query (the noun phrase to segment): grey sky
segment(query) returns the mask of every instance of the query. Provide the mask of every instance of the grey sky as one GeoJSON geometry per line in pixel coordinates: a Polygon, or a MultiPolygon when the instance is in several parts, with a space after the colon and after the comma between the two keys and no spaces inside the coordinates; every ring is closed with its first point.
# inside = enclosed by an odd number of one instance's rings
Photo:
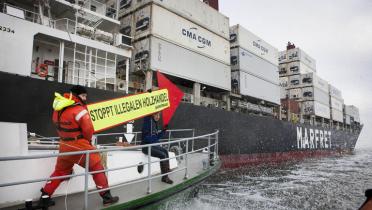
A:
{"type": "Polygon", "coordinates": [[[354,104],[360,108],[362,121],[365,126],[357,146],[372,145],[372,22],[372,0],[280,0],[220,0],[220,11],[230,18],[230,25],[240,24],[280,50],[284,50],[288,41],[294,42],[296,46],[300,47],[317,61],[317,74],[341,90],[346,104],[354,104]]]}

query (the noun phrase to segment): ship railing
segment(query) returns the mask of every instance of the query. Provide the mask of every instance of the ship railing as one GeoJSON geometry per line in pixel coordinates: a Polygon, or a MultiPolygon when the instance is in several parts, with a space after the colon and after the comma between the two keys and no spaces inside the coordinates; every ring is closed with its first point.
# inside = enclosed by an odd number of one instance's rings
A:
{"type": "MultiPolygon", "coordinates": [[[[160,142],[166,142],[168,143],[167,148],[170,149],[171,145],[174,145],[173,141],[176,140],[183,139],[180,137],[174,137],[177,136],[190,136],[194,137],[196,133],[194,129],[168,129],[170,130],[166,130],[165,135],[164,133],[165,138],[160,139],[160,142]]],[[[125,139],[125,132],[118,132],[116,133],[107,133],[97,134],[93,136],[92,140],[92,144],[96,146],[113,146],[117,143],[114,142],[110,143],[100,143],[100,144],[97,142],[103,142],[99,139],[110,138],[114,137],[115,140],[118,141],[125,139]]],[[[32,144],[32,143],[42,145],[57,145],[59,142],[60,137],[40,137],[40,136],[37,138],[33,138],[28,142],[32,144]]],[[[134,135],[133,139],[130,143],[130,144],[135,145],[137,145],[141,143],[141,139],[140,138],[142,134],[143,133],[140,131],[130,133],[134,135]]],[[[191,148],[193,151],[194,147],[194,143],[192,140],[191,148]]],[[[183,144],[179,142],[178,145],[180,149],[183,144]]],[[[37,134],[31,133],[31,135],[29,134],[30,136],[34,136],[37,134]]]]}
{"type": "Polygon", "coordinates": [[[3,6],[3,11],[1,11],[5,14],[17,17],[31,22],[41,24],[41,18],[39,14],[39,13],[34,12],[8,3],[4,3],[3,6]]]}
{"type": "MultiPolygon", "coordinates": [[[[12,16],[45,26],[67,32],[70,34],[75,34],[83,37],[94,38],[94,40],[110,45],[114,45],[115,34],[105,31],[96,28],[95,23],[91,26],[86,24],[82,22],[76,22],[76,20],[72,20],[68,18],[53,19],[51,18],[43,17],[38,13],[19,7],[13,5],[8,3],[2,4],[3,8],[2,13],[12,16]]],[[[106,17],[108,13],[112,16],[116,16],[116,9],[109,6],[105,7],[106,13],[106,17]]],[[[131,39],[132,41],[132,37],[124,35],[121,35],[128,39],[129,44],[131,39]]],[[[98,4],[102,4],[104,3],[96,2],[98,4]]]]}
{"type": "Polygon", "coordinates": [[[219,132],[217,129],[215,132],[208,134],[179,139],[172,142],[175,143],[179,143],[184,142],[186,146],[186,151],[180,154],[175,155],[175,156],[160,160],[151,160],[151,148],[155,146],[163,146],[168,144],[168,142],[162,142],[153,144],[141,145],[137,145],[129,147],[114,147],[101,149],[72,152],[53,154],[45,154],[21,156],[14,156],[0,157],[0,162],[22,160],[38,159],[53,158],[65,156],[80,155],[85,155],[85,169],[84,173],[80,173],[62,176],[33,179],[14,182],[0,183],[0,188],[32,183],[43,182],[59,179],[68,179],[70,178],[84,176],[84,209],[88,209],[88,195],[101,192],[108,190],[126,186],[143,182],[147,182],[147,193],[151,195],[152,189],[152,181],[157,178],[167,175],[179,172],[184,171],[184,178],[189,179],[189,159],[192,158],[191,154],[203,152],[207,151],[208,159],[204,167],[204,161],[203,164],[203,169],[207,169],[211,167],[214,161],[218,160],[218,150],[219,132]],[[124,151],[143,150],[141,149],[146,148],[148,152],[148,157],[147,162],[136,164],[97,171],[89,171],[89,160],[90,154],[97,153],[104,153],[118,151],[124,151]],[[104,189],[89,190],[88,185],[89,175],[97,174],[98,173],[122,170],[142,166],[147,164],[148,170],[148,176],[144,178],[117,184],[104,189]],[[184,167],[179,168],[167,173],[152,175],[152,163],[157,163],[166,160],[176,159],[181,158],[185,159],[184,167]],[[189,144],[194,141],[202,141],[208,145],[206,145],[194,150],[189,150],[189,144]]]}
{"type": "Polygon", "coordinates": [[[82,6],[87,9],[93,12],[95,12],[97,13],[113,19],[117,19],[117,9],[118,7],[117,0],[113,1],[108,1],[102,2],[94,0],[89,0],[91,1],[85,1],[87,2],[83,5],[82,6]],[[111,3],[106,3],[109,2],[111,3]]]}
{"type": "Polygon", "coordinates": [[[69,33],[73,34],[77,31],[75,31],[76,23],[75,21],[67,18],[60,18],[62,19],[58,19],[54,20],[55,24],[55,28],[69,33]]]}

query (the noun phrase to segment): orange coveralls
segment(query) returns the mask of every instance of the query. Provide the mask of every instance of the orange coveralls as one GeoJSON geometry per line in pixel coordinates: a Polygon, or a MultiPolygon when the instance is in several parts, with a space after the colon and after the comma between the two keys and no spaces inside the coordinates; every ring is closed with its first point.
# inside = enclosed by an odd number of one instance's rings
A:
{"type": "MultiPolygon", "coordinates": [[[[60,111],[54,111],[52,119],[57,128],[57,131],[60,138],[59,149],[59,153],[90,150],[95,150],[96,148],[91,145],[91,139],[94,132],[93,126],[87,110],[85,106],[83,106],[79,98],[73,95],[72,98],[76,103],[60,111]]],[[[74,164],[77,164],[84,168],[86,159],[85,155],[70,155],[68,156],[62,156],[58,157],[54,172],[52,173],[51,177],[71,175],[74,164]]],[[[97,153],[91,153],[89,157],[89,171],[94,171],[105,170],[101,162],[101,156],[97,153]]],[[[108,188],[108,182],[105,173],[93,174],[93,178],[96,185],[97,189],[103,189],[108,188]]],[[[43,189],[47,193],[51,196],[57,188],[65,179],[57,179],[47,182],[43,189]]],[[[65,93],[63,97],[69,98],[70,94],[65,93]]],[[[102,195],[106,192],[104,191],[99,193],[102,195]]]]}

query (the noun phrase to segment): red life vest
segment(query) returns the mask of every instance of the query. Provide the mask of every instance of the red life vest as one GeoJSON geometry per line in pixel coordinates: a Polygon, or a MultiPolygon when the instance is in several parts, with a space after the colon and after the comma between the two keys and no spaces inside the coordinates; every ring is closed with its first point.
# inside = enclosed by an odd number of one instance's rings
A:
{"type": "MultiPolygon", "coordinates": [[[[60,111],[53,111],[53,122],[56,126],[59,137],[64,141],[68,141],[82,139],[86,139],[90,141],[94,132],[93,126],[91,122],[90,117],[86,108],[82,104],[79,98],[73,95],[72,98],[76,103],[73,105],[65,108],[60,111]]],[[[69,98],[70,94],[65,93],[63,97],[69,98]]]]}

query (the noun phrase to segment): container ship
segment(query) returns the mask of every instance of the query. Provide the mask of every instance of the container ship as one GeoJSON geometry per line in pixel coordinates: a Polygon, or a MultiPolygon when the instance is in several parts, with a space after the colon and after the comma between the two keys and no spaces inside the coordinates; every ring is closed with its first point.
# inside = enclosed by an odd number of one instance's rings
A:
{"type": "MultiPolygon", "coordinates": [[[[316,60],[292,43],[288,43],[287,48],[281,51],[240,25],[230,26],[229,19],[218,11],[218,1],[179,0],[1,0],[0,27],[0,89],[2,101],[0,105],[0,122],[27,123],[27,131],[44,136],[56,136],[55,129],[51,121],[51,108],[54,92],[63,92],[76,84],[86,86],[89,92],[89,100],[93,102],[146,91],[157,86],[154,71],[162,72],[185,93],[183,100],[170,124],[171,128],[195,128],[198,133],[207,133],[219,129],[219,152],[224,167],[237,167],[247,164],[266,163],[326,155],[353,150],[362,128],[358,108],[352,105],[345,105],[341,91],[317,75],[316,60]]],[[[136,120],[135,129],[141,128],[141,120],[136,120]]],[[[120,127],[112,131],[123,131],[120,127]]]]}

